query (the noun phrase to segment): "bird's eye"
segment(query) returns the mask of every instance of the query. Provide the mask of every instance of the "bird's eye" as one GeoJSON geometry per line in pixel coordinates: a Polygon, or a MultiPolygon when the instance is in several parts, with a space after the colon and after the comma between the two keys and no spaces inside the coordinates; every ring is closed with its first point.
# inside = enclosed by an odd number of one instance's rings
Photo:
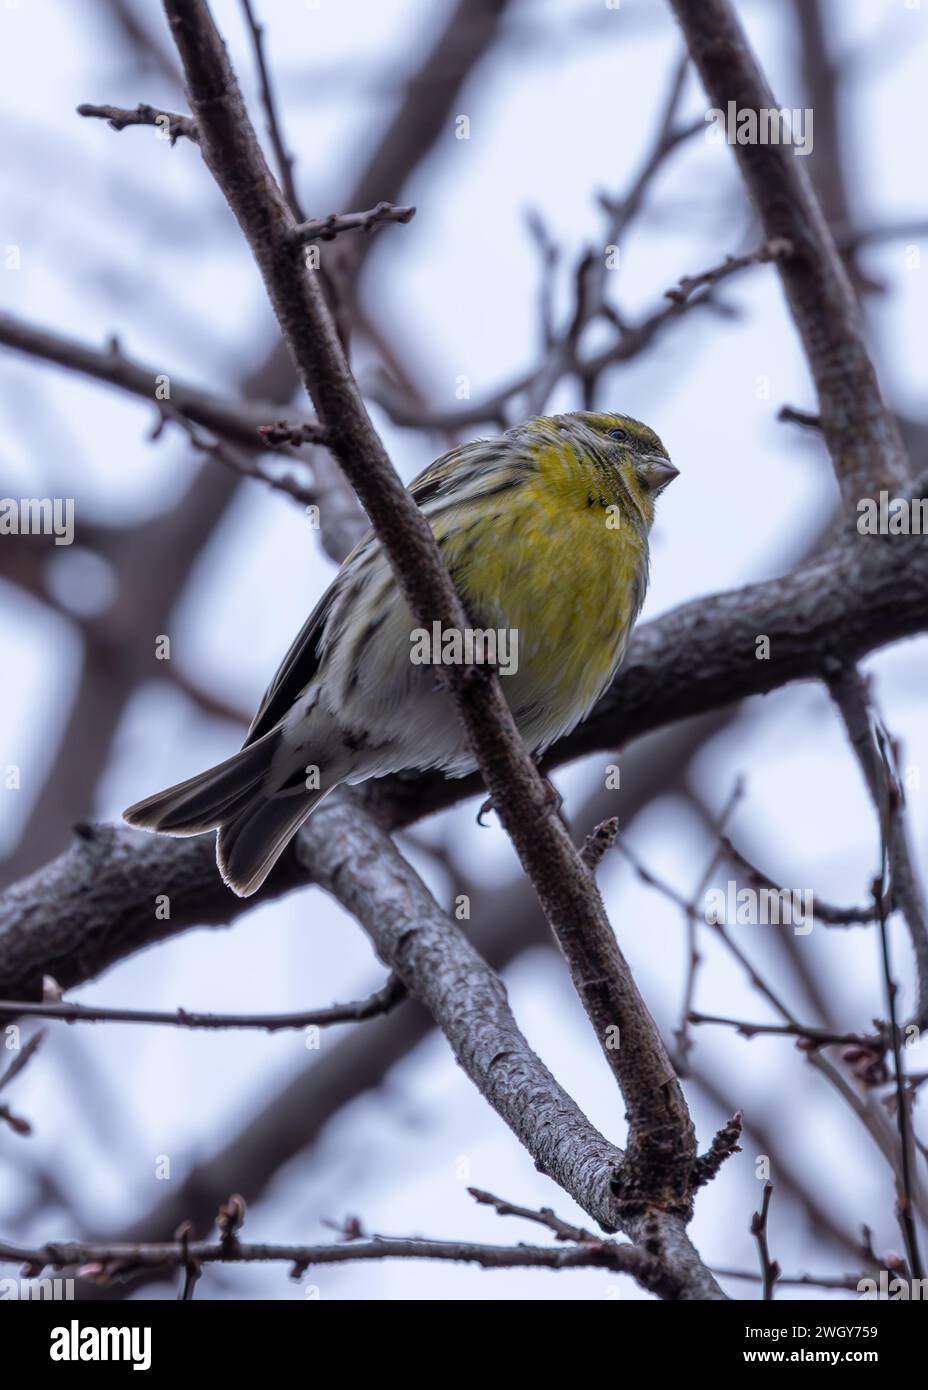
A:
{"type": "Polygon", "coordinates": [[[610,437],[619,440],[624,440],[628,438],[628,431],[623,428],[616,428],[608,431],[610,437]]]}

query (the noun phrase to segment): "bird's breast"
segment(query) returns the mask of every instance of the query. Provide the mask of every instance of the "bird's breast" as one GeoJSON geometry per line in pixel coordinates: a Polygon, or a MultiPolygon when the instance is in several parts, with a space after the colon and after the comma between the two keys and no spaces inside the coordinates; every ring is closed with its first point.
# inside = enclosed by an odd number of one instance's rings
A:
{"type": "Polygon", "coordinates": [[[519,722],[554,728],[553,737],[576,722],[591,707],[615,672],[644,597],[648,568],[647,540],[621,512],[594,492],[568,498],[538,492],[526,486],[494,527],[447,538],[443,549],[470,612],[480,624],[512,631],[519,655],[516,670],[503,678],[503,688],[519,722]]]}

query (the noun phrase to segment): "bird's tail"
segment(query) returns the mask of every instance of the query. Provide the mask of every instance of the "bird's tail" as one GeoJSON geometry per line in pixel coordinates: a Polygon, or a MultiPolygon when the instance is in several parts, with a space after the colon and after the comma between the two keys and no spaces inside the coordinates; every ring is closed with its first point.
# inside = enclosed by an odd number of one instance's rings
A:
{"type": "Polygon", "coordinates": [[[218,827],[217,860],[224,881],[242,898],[257,891],[299,827],[334,784],[310,792],[300,785],[279,791],[268,785],[268,772],[282,735],[276,728],[225,761],[196,776],[134,804],[124,812],[124,818],[136,827],[177,836],[192,836],[218,827]]]}

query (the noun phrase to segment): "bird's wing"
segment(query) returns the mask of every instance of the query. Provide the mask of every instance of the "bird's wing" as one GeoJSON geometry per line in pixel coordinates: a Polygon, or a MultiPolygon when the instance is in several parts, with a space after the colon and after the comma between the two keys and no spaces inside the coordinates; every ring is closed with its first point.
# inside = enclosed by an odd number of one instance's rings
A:
{"type": "Polygon", "coordinates": [[[323,596],[297,635],[264,695],[248,731],[243,747],[249,745],[268,732],[284,716],[315,673],[319,662],[318,647],[327,617],[337,593],[337,586],[341,573],[323,596]]]}
{"type": "MultiPolygon", "coordinates": [[[[297,635],[266,692],[246,736],[245,747],[269,731],[285,714],[316,673],[320,659],[319,646],[330,611],[343,589],[366,563],[380,550],[380,544],[372,531],[368,531],[345,560],[338,574],[297,635]]],[[[450,451],[431,464],[408,485],[413,498],[433,522],[446,506],[456,505],[464,498],[471,500],[522,482],[526,475],[524,468],[512,468],[503,473],[497,472],[493,483],[487,488],[488,464],[493,446],[502,441],[475,441],[450,451]]],[[[438,532],[437,539],[441,547],[445,538],[438,532]]]]}

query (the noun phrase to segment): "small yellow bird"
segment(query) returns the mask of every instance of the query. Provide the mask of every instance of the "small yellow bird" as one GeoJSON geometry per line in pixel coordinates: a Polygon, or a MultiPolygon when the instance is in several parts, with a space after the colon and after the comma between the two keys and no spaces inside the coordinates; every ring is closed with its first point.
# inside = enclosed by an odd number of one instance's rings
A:
{"type": "Polygon", "coordinates": [[[498,437],[475,441],[441,456],[409,488],[427,518],[474,628],[460,635],[417,628],[377,538],[369,532],[350,555],[296,638],[259,707],[242,749],[223,763],[128,808],[124,818],[138,827],[175,835],[190,836],[218,827],[217,862],[225,882],[241,897],[254,894],[311,810],[336,786],[402,770],[436,768],[461,777],[474,768],[451,697],[430,669],[448,661],[495,660],[509,705],[530,752],[538,754],[584,718],[615,675],[644,599],[648,578],[648,542],[656,496],[678,474],[656,433],[633,418],[609,413],[578,412],[534,419],[498,437]]]}

